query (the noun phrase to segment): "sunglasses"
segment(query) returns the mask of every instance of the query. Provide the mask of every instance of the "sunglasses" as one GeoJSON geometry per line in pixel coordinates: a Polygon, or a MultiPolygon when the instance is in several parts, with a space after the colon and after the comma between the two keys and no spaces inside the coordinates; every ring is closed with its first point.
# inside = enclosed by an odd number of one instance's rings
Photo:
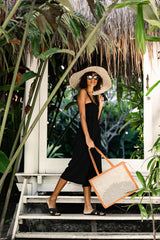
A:
{"type": "Polygon", "coordinates": [[[94,80],[98,80],[98,76],[97,75],[93,76],[92,75],[88,75],[87,77],[89,80],[94,79],[94,80]]]}

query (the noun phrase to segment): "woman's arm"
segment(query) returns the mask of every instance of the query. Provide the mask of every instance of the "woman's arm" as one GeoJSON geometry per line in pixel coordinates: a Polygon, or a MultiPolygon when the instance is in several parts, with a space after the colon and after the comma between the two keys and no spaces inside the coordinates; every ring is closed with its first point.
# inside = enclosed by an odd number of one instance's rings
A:
{"type": "Polygon", "coordinates": [[[104,97],[102,95],[98,95],[99,108],[98,119],[99,121],[101,114],[104,103],[104,97]]]}
{"type": "Polygon", "coordinates": [[[87,148],[94,148],[94,143],[90,137],[88,130],[86,119],[85,109],[85,105],[87,96],[86,90],[85,89],[81,89],[78,94],[78,104],[80,116],[81,125],[85,136],[87,146],[89,147],[87,148]]]}

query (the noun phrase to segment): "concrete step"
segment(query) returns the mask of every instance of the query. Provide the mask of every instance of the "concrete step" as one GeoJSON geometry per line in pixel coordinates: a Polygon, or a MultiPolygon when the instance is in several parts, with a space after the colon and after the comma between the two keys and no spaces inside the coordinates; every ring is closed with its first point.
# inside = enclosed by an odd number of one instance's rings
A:
{"type": "MultiPolygon", "coordinates": [[[[16,236],[17,240],[18,238],[31,239],[38,239],[36,238],[43,239],[41,238],[48,239],[111,239],[135,239],[137,240],[142,239],[153,239],[153,234],[149,232],[125,232],[26,232],[24,233],[17,233],[16,236]]],[[[160,238],[160,233],[157,233],[156,235],[157,239],[160,238]]]]}
{"type": "MultiPolygon", "coordinates": [[[[57,203],[84,203],[84,197],[82,196],[58,196],[57,201],[57,203]]],[[[23,198],[23,202],[26,203],[46,203],[46,199],[50,196],[46,196],[30,195],[24,195],[23,198]]],[[[123,204],[127,204],[138,203],[142,200],[140,199],[142,198],[136,197],[132,199],[131,197],[127,197],[125,198],[120,200],[118,203],[123,204]]],[[[155,197],[151,197],[152,204],[160,204],[160,196],[153,196],[155,197]]],[[[91,199],[92,203],[100,203],[100,202],[97,196],[92,196],[91,199]]],[[[150,202],[149,197],[144,197],[141,203],[144,204],[150,204],[150,202]]]]}
{"type": "MultiPolygon", "coordinates": [[[[128,220],[141,220],[141,215],[139,214],[107,214],[104,216],[89,215],[79,214],[62,214],[59,216],[52,216],[48,213],[28,213],[26,214],[21,214],[19,217],[19,219],[36,219],[59,220],[101,220],[99,221],[106,220],[114,220],[112,221],[121,220],[121,221],[128,220]]],[[[160,220],[160,214],[155,214],[154,216],[155,220],[160,220]]],[[[146,220],[152,220],[151,216],[150,218],[146,220]]],[[[144,220],[146,219],[145,217],[144,220]]]]}

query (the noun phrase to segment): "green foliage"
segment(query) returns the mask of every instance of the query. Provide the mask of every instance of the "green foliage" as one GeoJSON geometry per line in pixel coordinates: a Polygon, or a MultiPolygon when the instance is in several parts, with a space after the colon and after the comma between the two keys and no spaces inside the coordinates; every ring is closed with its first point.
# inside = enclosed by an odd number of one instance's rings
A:
{"type": "Polygon", "coordinates": [[[150,87],[146,95],[147,97],[150,93],[151,92],[153,91],[155,87],[157,87],[160,82],[160,80],[159,80],[151,87],[150,87]]]}
{"type": "Polygon", "coordinates": [[[140,82],[136,81],[133,77],[132,85],[129,91],[128,92],[128,87],[126,86],[122,83],[123,87],[123,95],[122,99],[127,102],[128,107],[130,110],[125,119],[125,124],[121,127],[120,132],[130,125],[132,131],[133,129],[138,135],[138,140],[135,144],[134,148],[135,148],[131,156],[131,158],[138,158],[143,159],[143,149],[144,145],[143,136],[143,124],[144,126],[143,119],[143,93],[142,82],[140,82]]]}
{"type": "MultiPolygon", "coordinates": [[[[97,37],[98,36],[94,35],[91,40],[88,44],[87,46],[87,50],[88,54],[91,54],[95,49],[97,41],[97,37]]],[[[88,28],[86,30],[86,36],[85,34],[86,39],[87,39],[89,35],[90,35],[94,28],[93,26],[88,26],[88,28]]]]}
{"type": "Polygon", "coordinates": [[[140,208],[141,216],[141,221],[143,221],[143,217],[144,217],[148,218],[148,214],[145,208],[142,204],[138,204],[139,210],[140,208]]]}
{"type": "Polygon", "coordinates": [[[104,5],[103,4],[104,0],[96,0],[96,14],[98,15],[99,19],[101,19],[105,10],[104,5]]]}
{"type": "MultiPolygon", "coordinates": [[[[137,192],[132,195],[132,198],[134,198],[138,196],[140,198],[140,202],[138,203],[137,204],[139,208],[141,215],[141,219],[143,222],[143,218],[149,219],[152,215],[153,235],[153,239],[155,240],[156,238],[156,231],[155,226],[154,213],[159,211],[160,209],[159,207],[154,208],[152,202],[152,196],[156,196],[160,194],[160,186],[159,182],[160,176],[160,137],[158,137],[151,150],[149,150],[153,152],[153,155],[149,162],[147,166],[148,174],[145,178],[141,172],[136,172],[138,178],[142,186],[137,192]],[[150,201],[150,209],[146,208],[145,205],[142,204],[143,198],[146,196],[148,196],[150,201]]],[[[129,208],[133,206],[134,204],[133,204],[129,206],[129,208]]]]}
{"type": "Polygon", "coordinates": [[[0,8],[8,14],[8,10],[6,6],[3,1],[0,1],[0,8]]]}
{"type": "Polygon", "coordinates": [[[160,37],[148,36],[146,36],[146,41],[156,42],[160,42],[160,37]]]}
{"type": "MultiPolygon", "coordinates": [[[[51,156],[50,154],[50,158],[57,158],[55,157],[59,158],[63,158],[64,157],[63,153],[59,153],[58,151],[61,146],[59,145],[60,146],[55,146],[53,150],[51,156]]],[[[54,145],[55,144],[50,144],[52,145],[48,146],[47,151],[47,156],[49,154],[54,145]]]]}
{"type": "Polygon", "coordinates": [[[117,3],[115,7],[114,6],[115,10],[117,8],[121,8],[134,5],[144,4],[148,4],[151,2],[148,0],[131,0],[133,1],[122,0],[122,2],[121,3],[117,3]]]}
{"type": "MultiPolygon", "coordinates": [[[[152,149],[149,151],[154,151],[155,150],[158,155],[160,152],[160,137],[158,137],[156,141],[153,145],[152,149]]],[[[160,136],[159,134],[158,136],[160,136]]]]}
{"type": "Polygon", "coordinates": [[[2,37],[5,37],[5,40],[8,41],[9,40],[9,36],[6,30],[0,26],[0,35],[1,33],[2,37]]]}
{"type": "MultiPolygon", "coordinates": [[[[141,172],[136,172],[137,176],[139,180],[142,185],[142,189],[141,187],[136,193],[132,195],[132,198],[134,198],[138,196],[140,199],[140,203],[135,203],[138,205],[141,215],[141,219],[143,222],[143,218],[149,219],[152,214],[157,210],[157,208],[153,208],[152,203],[151,196],[157,196],[158,193],[159,195],[160,189],[153,183],[152,179],[149,177],[150,173],[145,179],[141,172]],[[146,210],[145,206],[142,203],[144,196],[148,196],[150,200],[150,209],[147,208],[146,210]]],[[[129,208],[133,206],[136,204],[131,204],[129,208]]]]}
{"type": "Polygon", "coordinates": [[[155,26],[159,28],[160,28],[160,21],[156,20],[148,19],[147,22],[154,26],[155,26]]]}
{"type": "Polygon", "coordinates": [[[146,183],[143,176],[140,172],[137,171],[136,173],[138,178],[140,181],[143,187],[146,187],[146,183]]]}
{"type": "MultiPolygon", "coordinates": [[[[16,91],[22,89],[18,87],[22,85],[25,83],[25,82],[32,78],[37,76],[37,73],[36,73],[32,71],[27,71],[29,72],[26,72],[22,74],[21,79],[19,83],[17,81],[15,84],[15,88],[14,90],[16,91]]],[[[9,90],[11,85],[7,84],[9,85],[4,85],[0,86],[0,91],[7,91],[9,90]]],[[[13,72],[15,68],[9,68],[9,71],[6,70],[1,72],[0,76],[6,75],[10,72],[11,74],[12,70],[13,72]]]]}
{"type": "Polygon", "coordinates": [[[68,9],[66,10],[71,10],[69,11],[73,12],[73,9],[69,1],[67,0],[58,0],[56,1],[60,3],[68,9]]]}
{"type": "Polygon", "coordinates": [[[4,152],[0,151],[0,172],[3,173],[4,173],[4,172],[6,169],[9,163],[9,159],[8,158],[4,152]]]}
{"type": "Polygon", "coordinates": [[[32,38],[31,39],[31,43],[33,54],[36,58],[37,57],[39,56],[40,48],[40,37],[36,35],[32,38]]]}
{"type": "Polygon", "coordinates": [[[3,49],[3,48],[0,47],[0,51],[3,57],[7,70],[7,72],[9,68],[6,56],[5,57],[5,53],[3,49]]]}
{"type": "Polygon", "coordinates": [[[154,1],[144,0],[134,0],[130,1],[126,0],[124,0],[120,3],[116,4],[115,8],[120,8],[127,7],[127,5],[131,9],[136,12],[137,16],[136,18],[135,35],[136,43],[138,51],[139,53],[139,46],[144,54],[146,50],[145,41],[160,41],[160,38],[158,37],[150,36],[146,36],[146,33],[144,24],[144,20],[147,21],[151,26],[149,33],[160,28],[160,23],[158,14],[158,10],[154,1]],[[144,19],[143,14],[144,12],[145,18],[146,19],[144,19]]]}
{"type": "Polygon", "coordinates": [[[75,37],[80,37],[81,33],[81,31],[79,23],[77,20],[78,19],[75,19],[72,17],[69,18],[70,24],[71,26],[75,37]]]}
{"type": "Polygon", "coordinates": [[[43,60],[46,60],[46,58],[50,57],[54,54],[59,53],[64,53],[71,54],[73,57],[75,55],[74,51],[73,51],[66,49],[52,48],[48,50],[45,52],[44,52],[37,57],[43,60]]]}
{"type": "MultiPolygon", "coordinates": [[[[36,73],[32,71],[27,71],[29,72],[24,72],[26,73],[22,74],[22,78],[20,84],[21,86],[23,84],[30,79],[37,76],[37,73],[36,73]]],[[[17,82],[16,84],[18,84],[17,82]]]]}
{"type": "Polygon", "coordinates": [[[140,46],[143,53],[145,53],[146,49],[145,42],[146,35],[144,22],[143,15],[143,6],[144,5],[140,4],[138,5],[137,6],[137,15],[136,19],[135,34],[136,43],[138,51],[139,53],[139,46],[140,46]]]}
{"type": "Polygon", "coordinates": [[[66,157],[71,157],[73,150],[74,141],[75,133],[78,127],[77,122],[77,120],[74,120],[73,121],[72,125],[70,125],[70,121],[71,123],[73,118],[74,119],[74,116],[78,111],[77,107],[77,103],[74,100],[73,90],[69,87],[65,89],[64,95],[61,100],[61,96],[55,96],[55,98],[53,98],[52,102],[49,106],[49,108],[48,113],[49,111],[48,118],[49,123],[48,126],[48,139],[49,137],[48,144],[49,148],[52,144],[51,150],[53,147],[53,143],[60,142],[61,146],[58,151],[66,157]],[[61,102],[60,106],[58,105],[59,101],[61,102]],[[53,112],[52,109],[56,109],[53,112]],[[59,108],[56,107],[59,106],[59,108]],[[55,120],[56,117],[56,122],[55,120]],[[67,133],[66,131],[67,128],[67,133]]]}

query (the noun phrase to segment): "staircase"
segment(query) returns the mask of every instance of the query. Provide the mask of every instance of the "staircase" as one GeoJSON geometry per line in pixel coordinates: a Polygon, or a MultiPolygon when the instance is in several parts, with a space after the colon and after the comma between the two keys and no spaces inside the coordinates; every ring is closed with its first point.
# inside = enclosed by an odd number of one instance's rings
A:
{"type": "MultiPolygon", "coordinates": [[[[47,195],[43,191],[39,192],[34,192],[33,189],[38,189],[36,184],[40,184],[45,183],[45,179],[52,178],[53,180],[53,174],[34,174],[27,176],[24,174],[16,174],[22,181],[18,183],[21,191],[21,195],[17,209],[12,236],[12,239],[88,239],[137,239],[153,239],[152,228],[151,228],[145,232],[140,231],[139,227],[134,227],[137,231],[127,231],[130,229],[126,229],[125,223],[137,226],[149,224],[151,227],[152,223],[152,219],[146,220],[145,218],[143,224],[141,221],[141,217],[139,213],[130,213],[126,211],[126,206],[130,204],[139,202],[140,200],[138,197],[133,199],[127,197],[118,202],[113,212],[111,208],[106,209],[106,216],[99,216],[83,215],[81,210],[79,213],[73,213],[71,206],[79,206],[83,204],[84,200],[79,188],[80,187],[69,182],[64,191],[57,199],[57,205],[61,207],[70,206],[71,212],[62,211],[61,216],[52,216],[47,213],[46,202],[47,195]],[[123,229],[116,228],[114,232],[107,229],[109,225],[118,222],[118,226],[123,225],[123,229]],[[35,225],[36,229],[33,233],[30,228],[26,228],[28,224],[35,225]],[[56,231],[48,230],[52,226],[56,225],[56,231]],[[66,192],[68,188],[70,192],[66,192]],[[76,225],[73,229],[72,225],[76,225]]],[[[94,195],[91,197],[93,205],[97,207],[101,207],[101,205],[98,198],[94,195]]],[[[156,197],[152,197],[152,204],[160,204],[160,196],[156,197]]],[[[146,196],[143,200],[143,204],[149,204],[149,198],[146,196]]],[[[160,221],[160,214],[155,214],[155,221],[160,221]]],[[[156,235],[157,239],[160,238],[160,231],[156,235]]],[[[58,174],[54,174],[57,181],[58,174]]]]}

